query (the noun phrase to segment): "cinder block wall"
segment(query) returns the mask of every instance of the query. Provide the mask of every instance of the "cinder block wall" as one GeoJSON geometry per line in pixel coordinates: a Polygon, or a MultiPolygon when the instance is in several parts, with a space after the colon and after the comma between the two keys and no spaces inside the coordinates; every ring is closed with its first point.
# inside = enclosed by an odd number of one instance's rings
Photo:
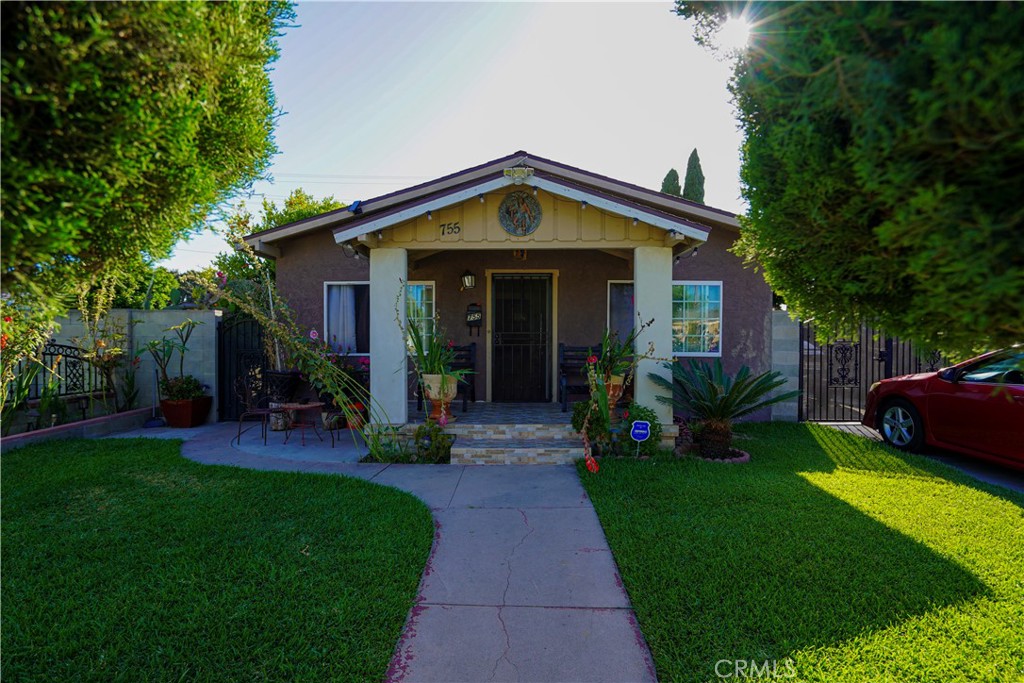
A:
{"type": "MultiPolygon", "coordinates": [[[[176,338],[173,332],[166,332],[167,328],[177,325],[189,318],[201,323],[193,332],[185,356],[184,373],[196,376],[213,398],[213,407],[207,422],[217,422],[218,391],[217,342],[217,325],[222,313],[216,310],[144,310],[114,309],[108,313],[108,318],[123,320],[130,341],[125,354],[130,357],[150,341],[164,337],[176,338]]],[[[144,352],[140,357],[137,379],[139,390],[138,407],[152,407],[154,403],[155,372],[156,364],[148,352],[144,352]]],[[[54,336],[58,343],[74,345],[74,337],[83,337],[86,332],[79,312],[73,311],[68,317],[59,320],[60,330],[54,336]]],[[[178,357],[176,353],[174,359],[168,369],[169,376],[178,376],[178,357]]]]}
{"type": "MultiPolygon", "coordinates": [[[[799,389],[800,322],[792,320],[786,311],[776,310],[772,312],[772,370],[780,372],[787,381],[786,385],[777,390],[774,394],[799,389]]],[[[797,421],[800,397],[775,404],[771,407],[771,421],[797,421]]]]}

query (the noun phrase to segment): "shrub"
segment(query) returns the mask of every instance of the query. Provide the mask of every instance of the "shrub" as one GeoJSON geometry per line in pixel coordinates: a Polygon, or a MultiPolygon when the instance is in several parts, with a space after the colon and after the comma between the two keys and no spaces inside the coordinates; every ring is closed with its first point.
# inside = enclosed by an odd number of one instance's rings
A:
{"type": "Polygon", "coordinates": [[[645,406],[631,402],[623,414],[623,432],[620,441],[623,451],[623,455],[634,455],[639,454],[647,456],[655,456],[659,450],[662,432],[662,427],[655,411],[645,406]],[[637,421],[646,421],[650,423],[650,435],[648,439],[639,443],[639,449],[630,436],[633,425],[637,421]]]}
{"type": "MultiPolygon", "coordinates": [[[[602,412],[596,408],[591,411],[589,421],[587,425],[587,437],[593,443],[603,444],[609,442],[609,423],[602,412]]],[[[584,422],[590,409],[592,402],[588,400],[578,402],[573,405],[573,411],[571,423],[574,430],[578,433],[582,433],[584,422]]]]}
{"type": "Polygon", "coordinates": [[[697,440],[700,456],[708,458],[728,458],[732,439],[731,421],[776,403],[799,395],[799,391],[791,391],[768,397],[771,392],[783,386],[786,382],[778,371],[750,377],[751,369],[743,365],[733,378],[724,371],[719,358],[712,364],[691,360],[686,368],[680,363],[667,362],[663,364],[672,371],[672,382],[654,373],[648,374],[652,381],[673,393],[671,397],[659,396],[658,400],[701,420],[700,436],[697,440]]]}
{"type": "Polygon", "coordinates": [[[182,377],[172,378],[161,381],[160,388],[162,394],[166,400],[184,400],[200,398],[205,395],[204,388],[198,379],[191,375],[186,375],[182,377]]]}
{"type": "Polygon", "coordinates": [[[417,427],[414,433],[414,445],[415,449],[411,461],[415,462],[435,464],[445,464],[450,463],[451,455],[451,448],[454,441],[454,437],[445,433],[443,429],[435,422],[429,421],[417,427]]]}

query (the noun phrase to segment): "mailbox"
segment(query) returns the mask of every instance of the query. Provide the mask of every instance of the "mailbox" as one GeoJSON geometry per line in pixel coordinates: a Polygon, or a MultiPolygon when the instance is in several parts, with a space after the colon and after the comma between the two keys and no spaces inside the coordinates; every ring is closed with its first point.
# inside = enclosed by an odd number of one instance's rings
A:
{"type": "Polygon", "coordinates": [[[466,324],[469,329],[470,335],[472,337],[473,329],[477,330],[477,337],[480,333],[479,331],[482,326],[483,315],[481,305],[476,303],[472,303],[467,306],[466,313],[466,324]]]}

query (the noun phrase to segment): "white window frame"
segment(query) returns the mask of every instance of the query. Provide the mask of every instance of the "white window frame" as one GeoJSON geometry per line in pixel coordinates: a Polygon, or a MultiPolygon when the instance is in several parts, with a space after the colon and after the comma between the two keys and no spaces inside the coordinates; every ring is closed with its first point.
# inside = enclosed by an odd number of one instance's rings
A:
{"type": "MultiPolygon", "coordinates": [[[[419,280],[421,281],[408,281],[406,284],[406,296],[408,296],[408,288],[412,286],[426,286],[431,288],[433,294],[432,299],[433,310],[431,318],[436,319],[438,314],[437,295],[437,289],[434,281],[419,280]]],[[[406,314],[408,317],[408,303],[406,303],[406,314]]]]}
{"type": "MultiPolygon", "coordinates": [[[[327,319],[328,315],[327,307],[328,295],[328,290],[329,286],[342,285],[370,285],[369,281],[324,281],[323,286],[323,294],[322,303],[323,313],[322,326],[321,330],[325,341],[328,341],[327,338],[328,323],[327,319]]],[[[355,352],[346,355],[353,357],[370,357],[370,352],[359,353],[355,352]]]]}
{"type": "MultiPolygon", "coordinates": [[[[710,286],[718,286],[720,291],[719,306],[719,343],[717,352],[686,352],[682,351],[678,352],[673,349],[672,357],[702,357],[709,358],[722,357],[722,351],[724,347],[725,340],[724,325],[724,302],[725,294],[723,281],[701,280],[673,280],[671,284],[673,288],[677,285],[710,286]]],[[[670,325],[674,325],[675,320],[674,313],[670,325]]],[[[674,305],[675,300],[673,296],[672,300],[674,305]]]]}

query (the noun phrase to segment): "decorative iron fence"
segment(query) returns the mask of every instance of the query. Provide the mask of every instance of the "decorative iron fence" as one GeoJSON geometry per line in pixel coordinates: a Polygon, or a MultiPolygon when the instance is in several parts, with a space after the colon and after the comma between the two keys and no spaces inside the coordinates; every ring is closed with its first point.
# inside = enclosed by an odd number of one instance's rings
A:
{"type": "MultiPolygon", "coordinates": [[[[51,340],[43,347],[40,359],[46,370],[41,370],[35,377],[31,384],[28,395],[28,400],[40,399],[44,385],[52,380],[56,380],[56,397],[78,396],[96,392],[105,393],[110,390],[103,376],[96,367],[84,359],[82,349],[74,346],[59,344],[51,340]]],[[[26,363],[22,361],[15,372],[20,373],[25,371],[26,363]]]]}
{"type": "Polygon", "coordinates": [[[813,323],[805,321],[800,328],[800,389],[802,393],[799,408],[799,420],[804,421],[860,421],[867,393],[873,383],[882,379],[917,373],[934,371],[949,364],[948,359],[939,352],[921,349],[910,343],[863,325],[855,339],[829,339],[823,344],[818,344],[813,323]]]}

